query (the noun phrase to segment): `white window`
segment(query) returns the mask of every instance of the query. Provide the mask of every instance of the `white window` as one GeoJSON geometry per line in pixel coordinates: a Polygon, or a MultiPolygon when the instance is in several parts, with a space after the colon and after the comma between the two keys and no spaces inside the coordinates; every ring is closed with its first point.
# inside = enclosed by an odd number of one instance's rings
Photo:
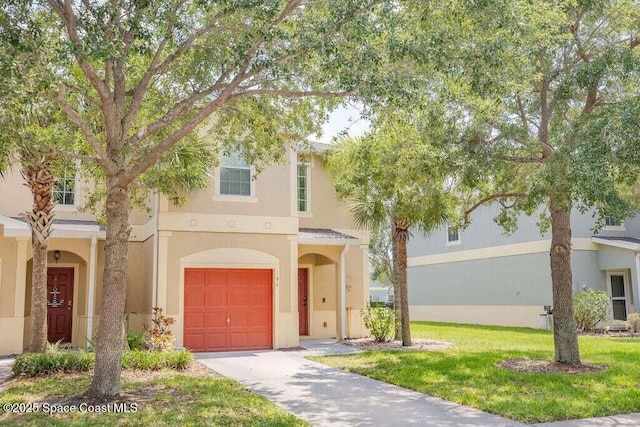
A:
{"type": "Polygon", "coordinates": [[[447,229],[447,245],[454,245],[459,244],[461,243],[460,236],[460,232],[458,227],[456,226],[448,226],[447,229]]]}
{"type": "Polygon", "coordinates": [[[392,293],[388,294],[388,302],[394,302],[394,295],[395,294],[392,293]]]}
{"type": "Polygon", "coordinates": [[[251,167],[237,152],[230,155],[222,157],[219,175],[219,195],[244,196],[251,196],[252,190],[251,167]]]}
{"type": "Polygon", "coordinates": [[[624,230],[624,222],[621,220],[617,219],[614,217],[608,215],[606,216],[605,217],[605,229],[614,230],[624,230]]]}
{"type": "Polygon", "coordinates": [[[53,201],[61,205],[72,206],[75,204],[76,171],[74,166],[68,165],[63,169],[60,177],[55,182],[53,190],[53,201]]]}
{"type": "Polygon", "coordinates": [[[297,204],[299,212],[309,212],[310,208],[309,203],[309,168],[308,164],[300,163],[297,166],[297,204]]]}

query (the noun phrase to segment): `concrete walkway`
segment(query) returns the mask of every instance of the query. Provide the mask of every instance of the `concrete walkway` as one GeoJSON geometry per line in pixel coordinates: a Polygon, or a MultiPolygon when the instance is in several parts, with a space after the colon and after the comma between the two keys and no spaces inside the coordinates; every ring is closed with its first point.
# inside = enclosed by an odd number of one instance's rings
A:
{"type": "MultiPolygon", "coordinates": [[[[266,397],[314,426],[393,426],[404,425],[441,426],[522,426],[523,424],[450,402],[307,360],[304,356],[357,353],[358,349],[330,341],[309,340],[300,342],[303,348],[297,351],[278,351],[203,353],[197,355],[198,361],[223,375],[237,380],[253,391],[266,397]]],[[[640,413],[588,419],[536,424],[540,427],[580,427],[603,426],[607,427],[640,426],[640,413]]]]}
{"type": "Polygon", "coordinates": [[[13,364],[15,360],[14,358],[0,358],[0,391],[3,387],[3,384],[7,381],[13,377],[12,368],[13,364]]]}
{"type": "Polygon", "coordinates": [[[237,380],[253,391],[266,397],[314,426],[389,426],[406,425],[441,426],[517,426],[522,424],[450,402],[307,360],[304,356],[348,353],[357,352],[355,349],[331,342],[304,341],[300,344],[308,350],[297,351],[263,351],[249,352],[203,353],[197,355],[198,361],[223,375],[237,380]]]}

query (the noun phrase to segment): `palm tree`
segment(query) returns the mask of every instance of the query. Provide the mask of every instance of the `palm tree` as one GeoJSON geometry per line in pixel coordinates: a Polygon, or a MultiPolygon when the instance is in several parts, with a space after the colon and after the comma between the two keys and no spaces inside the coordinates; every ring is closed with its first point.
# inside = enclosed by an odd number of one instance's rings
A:
{"type": "Polygon", "coordinates": [[[386,228],[391,234],[393,250],[393,278],[394,290],[400,309],[401,338],[404,346],[411,346],[410,324],[407,285],[407,245],[412,229],[427,233],[445,223],[449,217],[449,212],[454,203],[444,184],[446,177],[444,162],[434,155],[435,149],[408,124],[384,121],[368,135],[358,138],[345,137],[338,141],[327,154],[327,162],[339,197],[350,202],[350,210],[358,226],[378,230],[386,228]],[[398,132],[398,126],[403,130],[398,132]]]}
{"type": "Polygon", "coordinates": [[[54,156],[49,154],[38,153],[33,156],[32,161],[26,161],[24,154],[23,156],[21,172],[27,186],[31,191],[33,202],[33,209],[26,214],[27,221],[30,227],[32,234],[33,266],[32,279],[31,308],[31,324],[29,352],[44,352],[47,342],[47,261],[48,241],[51,234],[51,228],[54,216],[53,190],[55,183],[55,177],[51,170],[51,162],[54,156]]]}

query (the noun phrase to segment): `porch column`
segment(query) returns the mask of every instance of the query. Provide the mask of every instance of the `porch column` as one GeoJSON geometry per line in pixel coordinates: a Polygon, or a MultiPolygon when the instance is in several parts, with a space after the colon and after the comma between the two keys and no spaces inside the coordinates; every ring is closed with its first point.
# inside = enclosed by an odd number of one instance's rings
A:
{"type": "Polygon", "coordinates": [[[91,240],[89,263],[88,280],[87,310],[87,330],[86,332],[87,340],[91,340],[93,337],[93,324],[94,316],[96,276],[97,252],[97,237],[93,236],[91,240]]]}
{"type": "Polygon", "coordinates": [[[349,248],[349,244],[345,244],[343,249],[340,255],[340,335],[339,340],[344,340],[346,337],[346,253],[349,248]]]}
{"type": "Polygon", "coordinates": [[[168,241],[172,234],[170,231],[160,231],[158,239],[158,259],[157,263],[158,267],[157,284],[156,299],[154,302],[154,306],[160,307],[168,314],[174,314],[168,312],[167,306],[168,290],[168,279],[167,275],[168,257],[168,241]]]}
{"type": "MultiPolygon", "coordinates": [[[[24,312],[26,288],[26,282],[27,250],[31,239],[24,237],[17,237],[17,252],[16,273],[15,277],[16,279],[14,293],[15,298],[14,301],[14,318],[24,318],[24,312]]],[[[20,324],[24,327],[24,321],[20,324]]]]}

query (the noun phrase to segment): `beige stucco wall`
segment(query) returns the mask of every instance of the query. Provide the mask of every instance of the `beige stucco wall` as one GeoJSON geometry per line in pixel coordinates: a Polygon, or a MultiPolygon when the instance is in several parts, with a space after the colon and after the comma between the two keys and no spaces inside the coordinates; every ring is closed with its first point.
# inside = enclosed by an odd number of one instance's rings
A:
{"type": "Polygon", "coordinates": [[[540,328],[540,322],[541,306],[535,306],[460,306],[442,305],[438,306],[412,305],[409,308],[411,320],[477,324],[510,326],[540,328]]]}
{"type": "Polygon", "coordinates": [[[297,275],[296,262],[297,256],[295,243],[285,235],[264,234],[220,233],[162,232],[166,239],[165,244],[160,237],[159,262],[159,289],[158,299],[160,307],[164,301],[167,315],[176,318],[176,324],[173,330],[176,336],[176,346],[182,346],[183,334],[183,315],[184,269],[194,266],[216,268],[274,268],[274,325],[275,333],[273,340],[275,348],[298,346],[297,325],[297,307],[292,299],[298,296],[291,289],[297,275]],[[273,264],[255,265],[259,257],[251,255],[252,251],[266,254],[274,259],[273,264]],[[195,265],[187,259],[201,253],[205,254],[195,265]],[[207,257],[206,251],[221,250],[219,257],[207,257]],[[238,256],[224,256],[224,252],[233,253],[238,250],[246,250],[246,256],[240,251],[238,256]],[[166,279],[166,294],[163,296],[163,288],[160,284],[166,279]],[[166,244],[166,251],[162,248],[166,244]]]}
{"type": "Polygon", "coordinates": [[[222,196],[218,195],[216,179],[212,178],[210,188],[190,195],[189,199],[183,206],[175,206],[169,203],[164,206],[168,212],[195,212],[217,214],[227,214],[268,216],[290,216],[290,210],[292,193],[290,184],[291,178],[289,164],[281,164],[267,167],[257,175],[254,181],[255,197],[231,196],[222,196]]]}
{"type": "Polygon", "coordinates": [[[310,166],[309,188],[310,208],[310,213],[301,213],[299,216],[299,224],[301,228],[318,228],[347,229],[354,228],[354,223],[348,211],[348,207],[346,203],[338,201],[333,184],[327,171],[319,157],[306,155],[307,161],[310,166]]]}

